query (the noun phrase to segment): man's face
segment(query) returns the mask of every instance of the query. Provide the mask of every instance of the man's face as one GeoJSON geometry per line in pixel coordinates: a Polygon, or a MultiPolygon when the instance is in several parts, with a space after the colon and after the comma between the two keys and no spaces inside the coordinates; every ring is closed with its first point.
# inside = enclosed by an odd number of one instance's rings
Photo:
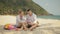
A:
{"type": "Polygon", "coordinates": [[[32,15],[32,11],[30,10],[31,11],[27,12],[30,16],[32,15]]]}

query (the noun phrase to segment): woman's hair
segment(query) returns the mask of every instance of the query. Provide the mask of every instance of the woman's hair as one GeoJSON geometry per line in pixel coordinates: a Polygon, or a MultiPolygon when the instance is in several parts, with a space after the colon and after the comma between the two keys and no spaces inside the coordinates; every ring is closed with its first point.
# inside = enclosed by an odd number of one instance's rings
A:
{"type": "Polygon", "coordinates": [[[22,11],[19,11],[20,14],[22,11]]]}
{"type": "Polygon", "coordinates": [[[20,15],[23,11],[22,10],[18,10],[18,12],[20,15]]]}

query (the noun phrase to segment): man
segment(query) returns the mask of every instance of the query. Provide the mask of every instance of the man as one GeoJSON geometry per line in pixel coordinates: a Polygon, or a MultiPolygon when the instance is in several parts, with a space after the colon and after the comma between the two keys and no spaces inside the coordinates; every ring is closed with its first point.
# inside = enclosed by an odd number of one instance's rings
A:
{"type": "Polygon", "coordinates": [[[16,28],[17,26],[18,30],[22,30],[24,28],[26,30],[27,30],[26,23],[26,19],[24,15],[24,12],[20,10],[19,13],[19,14],[16,18],[16,28]]]}
{"type": "Polygon", "coordinates": [[[27,11],[27,15],[26,19],[28,26],[29,29],[32,30],[36,27],[38,26],[37,21],[37,17],[29,8],[27,11]]]}

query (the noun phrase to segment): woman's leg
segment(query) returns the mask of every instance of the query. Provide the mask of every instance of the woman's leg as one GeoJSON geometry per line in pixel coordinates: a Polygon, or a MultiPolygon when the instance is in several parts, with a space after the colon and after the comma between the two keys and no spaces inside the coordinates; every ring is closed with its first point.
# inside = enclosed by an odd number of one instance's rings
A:
{"type": "Polygon", "coordinates": [[[22,30],[23,28],[22,23],[19,23],[17,26],[16,30],[22,30]]]}
{"type": "Polygon", "coordinates": [[[29,29],[27,27],[27,23],[23,23],[23,27],[25,31],[26,30],[29,29]]]}

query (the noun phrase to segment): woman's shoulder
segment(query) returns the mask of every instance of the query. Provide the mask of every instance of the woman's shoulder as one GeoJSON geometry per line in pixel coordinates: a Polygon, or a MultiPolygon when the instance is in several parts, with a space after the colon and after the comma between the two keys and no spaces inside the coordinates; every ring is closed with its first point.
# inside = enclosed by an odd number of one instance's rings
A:
{"type": "Polygon", "coordinates": [[[20,16],[18,15],[15,17],[18,18],[20,16]]]}

